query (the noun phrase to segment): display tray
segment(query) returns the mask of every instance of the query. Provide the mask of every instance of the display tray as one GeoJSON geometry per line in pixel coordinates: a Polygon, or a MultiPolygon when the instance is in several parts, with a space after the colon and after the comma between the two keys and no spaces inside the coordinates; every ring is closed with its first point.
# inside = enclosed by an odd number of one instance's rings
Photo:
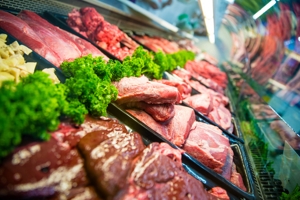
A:
{"type": "MultiPolygon", "coordinates": [[[[61,81],[59,82],[63,82],[65,81],[65,77],[61,69],[55,66],[43,57],[36,53],[37,52],[32,51],[29,55],[24,54],[23,56],[26,62],[37,62],[37,64],[35,70],[35,71],[39,70],[40,71],[47,68],[53,68],[55,69],[55,73],[58,78],[61,81]]],[[[24,44],[9,34],[5,31],[1,29],[0,30],[0,34],[5,34],[7,35],[6,44],[10,44],[16,41],[20,44],[24,44]]]]}
{"type": "Polygon", "coordinates": [[[56,26],[77,36],[91,43],[110,59],[122,61],[115,56],[105,49],[104,49],[99,46],[94,42],[90,40],[81,34],[77,32],[67,25],[66,21],[68,17],[68,16],[55,13],[51,12],[45,11],[42,16],[45,19],[49,22],[56,26]]]}
{"type": "MultiPolygon", "coordinates": [[[[254,190],[254,184],[252,175],[249,168],[249,164],[246,158],[245,149],[241,143],[232,139],[230,142],[231,147],[234,153],[234,157],[233,160],[237,167],[237,171],[242,175],[246,189],[247,187],[247,192],[242,190],[223,177],[212,170],[205,166],[187,153],[183,153],[182,158],[183,165],[186,170],[192,175],[203,183],[206,187],[211,188],[217,186],[224,188],[228,193],[231,199],[239,199],[243,198],[248,199],[255,199],[254,190]]],[[[179,149],[180,148],[160,135],[154,131],[141,121],[136,118],[115,103],[110,103],[107,110],[109,114],[115,117],[119,120],[126,125],[130,127],[135,131],[142,135],[146,140],[146,142],[163,142],[167,143],[174,148],[179,149]]]]}

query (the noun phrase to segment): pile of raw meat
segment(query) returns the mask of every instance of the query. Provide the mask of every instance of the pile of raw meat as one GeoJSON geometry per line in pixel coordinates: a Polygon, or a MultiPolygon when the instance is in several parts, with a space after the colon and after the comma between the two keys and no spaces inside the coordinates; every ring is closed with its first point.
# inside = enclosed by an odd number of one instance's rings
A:
{"type": "Polygon", "coordinates": [[[17,17],[9,13],[0,10],[0,28],[4,30],[37,53],[49,61],[56,66],[59,67],[63,61],[71,61],[77,58],[91,54],[94,56],[101,56],[108,61],[108,58],[100,51],[90,43],[53,25],[48,22],[35,13],[30,11],[24,10],[19,13],[17,17]]]}
{"type": "Polygon", "coordinates": [[[185,102],[192,107],[206,116],[226,130],[232,133],[233,131],[233,125],[231,119],[231,113],[227,108],[229,100],[224,94],[224,90],[226,86],[227,82],[227,78],[226,74],[216,67],[210,64],[205,61],[188,61],[184,69],[178,69],[173,71],[172,73],[179,77],[186,83],[194,89],[200,93],[184,99],[184,103],[185,102]]]}
{"type": "Polygon", "coordinates": [[[183,82],[171,81],[161,80],[163,81],[150,81],[143,76],[138,78],[134,77],[124,78],[114,84],[117,88],[119,92],[116,102],[132,115],[165,138],[183,149],[199,161],[224,177],[242,189],[246,190],[241,176],[236,170],[233,161],[233,153],[228,138],[224,137],[220,129],[211,125],[196,121],[194,110],[186,106],[176,105],[189,95],[191,91],[189,86],[183,82]]]}
{"type": "Polygon", "coordinates": [[[74,127],[66,123],[62,123],[57,131],[52,133],[50,141],[40,142],[26,142],[0,163],[0,199],[63,199],[70,200],[80,199],[89,200],[112,199],[134,200],[159,199],[229,199],[226,192],[222,188],[216,187],[209,191],[205,191],[203,184],[187,173],[182,166],[180,151],[172,148],[167,143],[152,143],[147,147],[143,144],[141,136],[136,133],[127,131],[126,127],[114,119],[104,117],[96,119],[87,117],[84,123],[79,127],[74,127]]]}
{"type": "Polygon", "coordinates": [[[104,49],[105,49],[119,59],[122,60],[127,56],[130,56],[138,46],[137,44],[117,27],[104,20],[103,16],[98,13],[95,8],[90,7],[86,7],[79,10],[75,9],[68,14],[67,24],[76,31],[91,40],[104,49]]]}
{"type": "Polygon", "coordinates": [[[165,53],[173,53],[177,52],[181,49],[177,43],[173,42],[170,41],[160,37],[155,36],[155,37],[144,36],[140,36],[134,35],[133,38],[138,41],[145,46],[146,46],[150,49],[155,52],[161,51],[165,53]]]}

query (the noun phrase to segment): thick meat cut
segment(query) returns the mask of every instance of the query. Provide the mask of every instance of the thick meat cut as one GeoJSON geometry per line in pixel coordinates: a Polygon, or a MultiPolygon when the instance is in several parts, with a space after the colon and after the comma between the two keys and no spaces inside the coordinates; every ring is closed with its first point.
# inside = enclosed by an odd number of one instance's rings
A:
{"type": "Polygon", "coordinates": [[[209,113],[208,117],[219,125],[226,130],[230,128],[231,126],[231,115],[229,111],[222,105],[218,106],[220,107],[214,107],[212,111],[209,113]]]}
{"type": "Polygon", "coordinates": [[[182,146],[187,138],[190,131],[191,127],[195,120],[195,114],[193,110],[193,109],[184,106],[176,105],[175,104],[174,111],[175,109],[175,114],[173,118],[169,121],[166,123],[160,123],[154,120],[151,116],[144,112],[140,110],[127,110],[127,113],[128,112],[141,121],[168,140],[172,142],[178,146],[182,146]]]}
{"type": "Polygon", "coordinates": [[[165,144],[152,143],[146,148],[135,162],[131,172],[129,176],[128,185],[115,199],[129,200],[134,199],[138,200],[151,199],[199,199],[203,200],[215,198],[205,191],[202,184],[184,171],[181,163],[181,159],[174,160],[174,154],[176,158],[176,153],[169,153],[175,150],[168,146],[167,155],[161,152],[166,152],[167,145],[165,144]]]}
{"type": "Polygon", "coordinates": [[[84,188],[89,184],[83,164],[83,161],[76,149],[69,149],[59,144],[53,137],[49,141],[41,142],[34,142],[16,149],[15,151],[0,164],[0,174],[1,178],[0,187],[0,198],[3,199],[14,199],[12,198],[20,199],[21,197],[26,198],[42,198],[44,196],[59,195],[62,197],[68,195],[68,191],[78,188],[84,188]]]}
{"type": "Polygon", "coordinates": [[[183,148],[184,150],[202,163],[216,172],[220,174],[223,174],[226,179],[230,180],[230,174],[224,174],[224,170],[225,171],[231,170],[233,159],[233,152],[230,146],[228,139],[221,134],[221,130],[211,125],[199,122],[194,122],[188,137],[185,144],[183,148]]]}
{"type": "Polygon", "coordinates": [[[184,101],[189,105],[198,111],[204,114],[204,115],[208,115],[212,109],[212,99],[210,94],[207,94],[203,93],[205,94],[200,94],[194,95],[185,99],[184,101]]]}
{"type": "Polygon", "coordinates": [[[168,104],[170,103],[162,104],[148,104],[144,102],[132,102],[130,103],[126,103],[124,106],[127,108],[137,108],[143,110],[147,113],[152,116],[153,119],[159,122],[164,122],[169,120],[174,117],[175,113],[174,108],[174,104],[168,104]]]}
{"type": "Polygon", "coordinates": [[[105,49],[116,57],[122,60],[127,56],[131,55],[134,51],[139,45],[130,38],[124,33],[116,26],[104,20],[103,16],[99,14],[95,8],[90,7],[86,7],[79,10],[73,9],[68,15],[67,24],[73,29],[97,44],[101,48],[105,49]]]}
{"type": "Polygon", "coordinates": [[[47,46],[51,48],[63,61],[71,61],[77,58],[81,57],[81,53],[77,46],[76,45],[72,40],[67,40],[67,38],[60,34],[58,31],[47,26],[48,22],[42,19],[38,19],[41,18],[36,14],[29,11],[23,11],[19,13],[18,17],[19,17],[27,23],[44,42],[47,46]],[[40,22],[43,21],[43,23],[40,22]]]}
{"type": "Polygon", "coordinates": [[[111,198],[116,195],[118,191],[126,185],[126,178],[131,166],[133,159],[144,149],[144,145],[141,138],[139,134],[135,133],[127,133],[127,131],[122,131],[122,128],[115,128],[109,131],[105,130],[88,133],[86,136],[81,139],[78,145],[80,150],[83,155],[85,159],[85,166],[90,177],[91,177],[91,181],[95,184],[97,190],[100,190],[103,195],[108,198],[111,198]]]}
{"type": "Polygon", "coordinates": [[[168,133],[173,136],[171,141],[176,145],[180,147],[184,144],[189,134],[190,130],[192,126],[195,121],[195,115],[194,110],[188,107],[177,105],[175,105],[175,115],[170,121],[167,126],[168,128],[168,133]]]}
{"type": "Polygon", "coordinates": [[[145,124],[153,130],[164,137],[166,139],[170,141],[171,141],[173,137],[168,131],[167,127],[164,125],[154,120],[150,115],[145,112],[141,110],[126,109],[128,110],[125,110],[135,117],[145,124]]]}
{"type": "Polygon", "coordinates": [[[191,86],[190,86],[184,82],[180,81],[168,80],[161,79],[163,80],[154,80],[155,82],[159,82],[167,85],[172,86],[177,88],[180,94],[181,100],[181,101],[187,98],[187,97],[191,96],[191,86]]]}
{"type": "Polygon", "coordinates": [[[58,67],[62,61],[62,60],[59,55],[56,54],[53,50],[49,48],[28,24],[19,18],[9,13],[2,11],[0,11],[0,28],[1,28],[7,32],[37,53],[49,61],[53,64],[58,67]]]}
{"type": "Polygon", "coordinates": [[[143,76],[138,78],[136,77],[123,78],[118,82],[114,83],[114,84],[118,90],[118,96],[116,102],[120,104],[131,102],[143,101],[150,104],[174,103],[179,101],[180,96],[177,88],[160,83],[149,81],[147,77],[143,76]]]}

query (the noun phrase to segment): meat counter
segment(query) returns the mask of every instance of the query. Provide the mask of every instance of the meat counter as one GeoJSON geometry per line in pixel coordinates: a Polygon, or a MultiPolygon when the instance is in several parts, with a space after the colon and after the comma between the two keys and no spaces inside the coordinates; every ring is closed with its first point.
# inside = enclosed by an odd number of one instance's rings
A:
{"type": "MultiPolygon", "coordinates": [[[[207,189],[211,189],[211,193],[217,193],[220,198],[223,193],[223,191],[216,188],[213,186],[220,186],[226,189],[231,199],[239,198],[254,199],[265,198],[265,191],[262,191],[261,184],[266,183],[259,179],[256,175],[255,167],[252,164],[254,157],[251,153],[251,147],[257,144],[247,143],[246,137],[247,137],[246,130],[243,128],[248,125],[242,122],[244,116],[239,114],[239,110],[236,108],[234,99],[235,97],[233,92],[236,87],[227,89],[225,93],[229,98],[230,102],[228,102],[228,98],[224,95],[224,90],[226,84],[222,78],[225,74],[205,60],[198,62],[191,62],[190,66],[189,78],[185,80],[192,84],[192,92],[194,95],[185,103],[190,113],[195,113],[195,117],[198,122],[193,129],[198,130],[205,130],[207,125],[208,129],[218,130],[219,133],[210,133],[217,135],[213,136],[219,138],[217,144],[227,151],[225,158],[226,162],[234,163],[228,169],[229,178],[225,178],[228,174],[224,173],[224,178],[214,173],[220,169],[216,168],[212,171],[206,167],[208,166],[219,165],[218,161],[213,159],[212,161],[205,164],[205,158],[201,161],[201,156],[197,157],[197,154],[193,154],[195,151],[197,145],[193,144],[193,140],[199,140],[200,136],[191,134],[190,139],[186,135],[183,139],[183,144],[186,140],[187,145],[183,149],[191,154],[183,158],[182,163],[186,170],[187,171],[203,183],[207,189]],[[195,94],[201,95],[201,100],[197,100],[205,103],[198,105],[197,106],[193,100],[195,94]],[[243,178],[245,186],[240,185],[239,184],[241,178],[243,178]],[[215,74],[219,74],[215,80],[211,81],[215,74]],[[231,179],[231,182],[236,181],[232,185],[227,179],[231,179]],[[222,104],[226,104],[227,107],[224,110],[222,104]],[[196,71],[201,67],[203,71],[196,71]],[[222,116],[228,116],[229,113],[230,117],[219,117],[222,116]],[[220,109],[216,107],[216,103],[220,108],[220,109]],[[214,84],[219,81],[220,84],[214,84]],[[213,129],[212,127],[217,127],[217,129],[213,129]],[[200,77],[198,73],[202,73],[200,77]],[[214,110],[211,106],[215,106],[214,110]],[[218,143],[222,140],[222,144],[218,143]],[[196,161],[192,157],[197,158],[196,161]],[[247,144],[244,145],[244,140],[247,144]],[[242,192],[246,190],[246,193],[242,192]],[[234,186],[239,185],[239,187],[234,186]]],[[[148,144],[154,141],[164,142],[169,143],[166,139],[170,133],[175,134],[175,129],[170,131],[170,128],[158,123],[153,128],[148,124],[144,125],[139,122],[144,122],[144,119],[139,120],[139,115],[129,110],[130,115],[117,105],[113,105],[107,108],[118,118],[119,115],[126,115],[124,119],[124,123],[128,123],[129,119],[134,119],[133,121],[138,122],[138,127],[134,127],[142,132],[151,129],[150,133],[161,139],[150,139],[146,137],[143,138],[145,144],[148,144]],[[158,131],[159,127],[163,131],[158,131]],[[160,135],[164,136],[162,139],[160,135]]],[[[163,37],[174,39],[180,38],[181,36],[173,35],[154,26],[151,28],[148,27],[152,34],[161,36],[163,42],[163,37]]],[[[121,16],[119,15],[106,10],[108,19],[121,21],[124,28],[128,30],[133,29],[134,32],[138,32],[131,26],[130,22],[126,23],[122,20],[117,18],[121,16]],[[115,18],[109,18],[111,13],[115,18]]],[[[44,9],[39,7],[35,8],[27,8],[33,10],[37,9],[36,12],[53,11],[57,14],[56,3],[58,2],[51,2],[46,5],[51,4],[50,8],[44,9]]],[[[169,139],[171,141],[170,145],[176,144],[176,146],[182,146],[181,138],[171,136],[169,139]]],[[[179,115],[187,116],[177,120],[181,122],[186,121],[193,117],[187,117],[188,115],[182,111],[180,111],[180,107],[176,106],[175,112],[183,113],[179,115]]],[[[71,130],[68,129],[71,127],[61,127],[61,131],[55,134],[58,138],[61,137],[60,132],[64,133],[66,137],[71,130]],[[64,130],[65,128],[69,130],[64,130]]],[[[67,13],[60,11],[60,14],[65,14],[70,12],[75,7],[64,4],[58,3],[60,8],[61,7],[68,9],[67,13]]],[[[177,69],[179,70],[170,76],[166,75],[166,76],[177,79],[180,77],[183,70],[177,69]]],[[[87,191],[92,198],[95,193],[92,188],[85,188],[81,191],[87,191]]],[[[276,187],[277,185],[279,194],[283,190],[280,183],[276,182],[276,187]]],[[[143,28],[147,34],[144,24],[137,23],[136,27],[143,28]]],[[[108,191],[104,187],[105,195],[114,195],[115,193],[108,191]]],[[[73,182],[80,185],[88,185],[82,178],[83,182],[73,182]]],[[[47,172],[50,166],[41,168],[43,173],[47,172]]],[[[208,141],[210,136],[204,134],[201,137],[207,138],[202,141],[208,141]]],[[[74,144],[68,139],[72,143],[65,144],[73,150],[74,144]]],[[[144,104],[137,106],[147,111],[147,109],[144,104]]],[[[158,147],[152,147],[155,149],[162,151],[168,151],[158,147]]],[[[209,156],[213,151],[209,152],[203,152],[204,155],[209,156]]],[[[74,4],[87,5],[82,2],[74,2],[74,4]]],[[[118,188],[118,185],[123,183],[117,180],[113,185],[117,184],[118,188]]],[[[30,151],[35,149],[30,145],[28,147],[30,151]]],[[[148,83],[146,80],[138,80],[138,82],[143,82],[148,83]]],[[[262,161],[257,162],[259,163],[263,163],[264,156],[261,156],[262,161]]],[[[182,89],[181,90],[187,86],[175,86],[182,89]]],[[[167,154],[172,157],[177,153],[167,154]]],[[[121,195],[129,194],[127,190],[121,195]]],[[[14,8],[18,8],[19,4],[16,4],[14,8]]],[[[83,163],[79,160],[76,164],[83,163]]],[[[100,179],[98,184],[103,184],[100,179]]],[[[219,160],[225,160],[221,156],[219,160]]],[[[76,167],[71,163],[70,167],[76,167]]],[[[187,192],[192,195],[194,192],[187,192]]],[[[179,124],[179,122],[174,122],[174,124],[179,124]]],[[[267,172],[267,177],[271,176],[267,172]]],[[[182,128],[187,129],[186,125],[182,128]]],[[[274,191],[271,195],[275,196],[274,191]]],[[[86,144],[81,146],[85,148],[86,144]]],[[[99,180],[93,180],[93,182],[97,181],[99,180]]],[[[162,98],[164,93],[161,94],[162,98]]],[[[145,163],[141,163],[143,166],[145,163]]],[[[93,166],[91,166],[93,172],[93,166]]],[[[81,170],[80,173],[84,173],[81,170]]],[[[132,187],[136,187],[134,184],[132,187]]],[[[76,194],[82,194],[80,192],[76,194]]],[[[166,83],[167,85],[171,83],[166,83]]],[[[80,151],[85,151],[84,149],[80,151]]],[[[137,191],[138,193],[142,191],[137,191]]],[[[67,198],[72,198],[71,196],[67,198]]]]}

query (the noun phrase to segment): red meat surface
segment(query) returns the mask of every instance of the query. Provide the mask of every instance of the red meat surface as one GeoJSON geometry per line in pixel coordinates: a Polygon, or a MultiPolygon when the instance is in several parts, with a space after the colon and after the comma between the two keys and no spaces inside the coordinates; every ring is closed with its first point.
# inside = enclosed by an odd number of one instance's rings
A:
{"type": "Polygon", "coordinates": [[[119,82],[115,82],[114,84],[118,90],[118,96],[116,102],[120,104],[131,102],[143,101],[150,104],[155,104],[174,103],[179,101],[180,95],[177,88],[160,83],[150,81],[144,76],[140,77],[128,77],[122,78],[119,82]]]}
{"type": "Polygon", "coordinates": [[[203,94],[197,94],[187,98],[184,101],[190,106],[200,112],[204,114],[204,115],[208,115],[212,109],[212,99],[210,94],[205,94],[205,93],[203,94]]]}
{"type": "Polygon", "coordinates": [[[61,57],[46,45],[45,43],[35,32],[28,24],[19,18],[9,13],[2,11],[0,11],[0,28],[1,28],[23,43],[23,44],[27,46],[40,55],[49,61],[53,64],[58,67],[62,61],[61,57]]]}
{"type": "Polygon", "coordinates": [[[133,102],[125,104],[126,109],[127,108],[137,108],[143,110],[150,115],[155,120],[159,122],[164,122],[169,120],[174,117],[175,113],[174,108],[174,104],[148,104],[144,102],[133,102]]]}
{"type": "Polygon", "coordinates": [[[184,145],[183,149],[188,153],[198,160],[203,164],[216,172],[223,175],[226,179],[230,180],[231,174],[227,174],[223,172],[232,169],[233,157],[233,152],[230,146],[229,142],[227,138],[223,136],[221,130],[214,126],[196,121],[193,125],[190,132],[185,144],[184,145]]]}
{"type": "Polygon", "coordinates": [[[184,68],[189,71],[193,74],[195,74],[205,77],[203,78],[208,78],[215,82],[223,88],[226,88],[228,80],[226,74],[220,70],[220,69],[213,65],[205,61],[189,61],[185,64],[184,68]]]}
{"type": "Polygon", "coordinates": [[[46,45],[50,48],[64,61],[71,61],[77,58],[81,57],[82,54],[75,43],[71,40],[70,39],[68,35],[61,34],[56,28],[52,28],[52,25],[48,22],[40,17],[36,14],[30,11],[21,11],[18,15],[21,19],[25,21],[35,32],[43,41],[46,45]]]}
{"type": "Polygon", "coordinates": [[[162,79],[163,80],[154,80],[155,82],[159,82],[167,85],[172,86],[177,88],[180,94],[181,100],[181,101],[185,99],[191,95],[191,87],[187,84],[183,82],[179,81],[170,80],[166,80],[162,79]]]}

